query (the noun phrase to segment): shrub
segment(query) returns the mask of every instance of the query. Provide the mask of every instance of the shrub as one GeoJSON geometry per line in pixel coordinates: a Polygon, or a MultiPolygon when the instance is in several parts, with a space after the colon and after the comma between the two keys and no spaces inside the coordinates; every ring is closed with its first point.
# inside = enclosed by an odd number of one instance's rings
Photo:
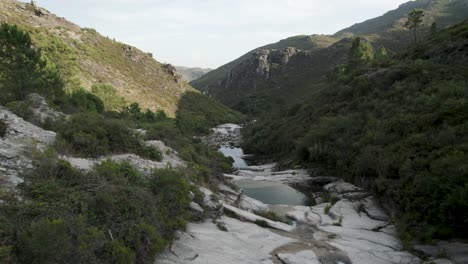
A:
{"type": "Polygon", "coordinates": [[[127,104],[126,99],[118,95],[117,91],[112,85],[108,84],[96,84],[92,86],[92,92],[98,96],[103,102],[106,107],[107,110],[119,110],[124,109],[127,104]]]}
{"type": "Polygon", "coordinates": [[[100,115],[95,113],[84,113],[75,115],[59,129],[59,137],[64,140],[65,146],[60,147],[64,149],[70,148],[75,154],[92,157],[96,157],[112,153],[134,153],[153,160],[159,161],[163,158],[159,150],[154,147],[146,146],[138,139],[136,134],[121,120],[115,119],[107,119],[100,115]]]}
{"type": "Polygon", "coordinates": [[[151,160],[160,162],[163,158],[161,151],[155,147],[151,146],[142,146],[137,149],[136,154],[144,158],[150,159],[151,160]]]}
{"type": "Polygon", "coordinates": [[[325,214],[329,214],[330,210],[332,207],[332,205],[331,204],[327,204],[324,208],[324,212],[325,214]]]}
{"type": "Polygon", "coordinates": [[[11,259],[23,263],[153,263],[155,257],[173,237],[176,230],[184,228],[189,201],[188,188],[183,172],[167,169],[157,171],[149,178],[143,177],[141,173],[127,163],[119,164],[112,161],[105,161],[90,172],[85,172],[74,169],[66,162],[59,160],[52,149],[43,154],[37,154],[35,163],[39,167],[26,176],[28,184],[23,187],[21,199],[9,199],[0,204],[0,224],[2,228],[1,236],[0,259],[11,259]]]}

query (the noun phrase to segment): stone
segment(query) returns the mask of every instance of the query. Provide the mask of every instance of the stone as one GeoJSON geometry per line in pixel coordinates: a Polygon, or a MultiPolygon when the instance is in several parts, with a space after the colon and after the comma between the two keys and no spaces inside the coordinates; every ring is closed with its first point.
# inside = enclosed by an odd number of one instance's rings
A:
{"type": "Polygon", "coordinates": [[[320,264],[316,254],[311,250],[307,250],[305,251],[301,251],[297,253],[293,254],[294,253],[281,253],[277,254],[277,257],[285,264],[320,264]]]}
{"type": "Polygon", "coordinates": [[[198,204],[194,202],[191,202],[189,206],[191,218],[194,221],[199,221],[203,220],[204,216],[204,211],[202,207],[198,204]]]}
{"type": "Polygon", "coordinates": [[[226,232],[219,230],[216,225],[210,221],[206,221],[202,223],[192,223],[188,224],[186,233],[181,233],[178,240],[174,241],[172,248],[175,248],[172,253],[170,248],[165,250],[157,259],[154,263],[163,264],[233,264],[237,263],[248,264],[273,264],[270,253],[277,248],[297,241],[297,240],[277,234],[269,230],[248,222],[242,222],[236,219],[222,216],[220,221],[224,223],[228,231],[226,232]]]}

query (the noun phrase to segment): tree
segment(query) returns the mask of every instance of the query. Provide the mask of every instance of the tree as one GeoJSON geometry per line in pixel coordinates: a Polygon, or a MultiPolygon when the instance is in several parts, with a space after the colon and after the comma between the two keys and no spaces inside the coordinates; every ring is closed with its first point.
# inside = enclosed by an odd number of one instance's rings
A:
{"type": "Polygon", "coordinates": [[[383,46],[382,48],[378,50],[375,54],[375,58],[376,60],[382,62],[380,61],[384,61],[388,59],[388,55],[387,51],[383,46]]]}
{"type": "Polygon", "coordinates": [[[374,51],[372,46],[369,42],[365,41],[364,41],[359,37],[358,37],[353,40],[352,46],[349,52],[348,59],[348,69],[358,66],[364,65],[365,64],[373,60],[374,56],[374,51]]]}
{"type": "Polygon", "coordinates": [[[434,22],[431,24],[430,33],[431,36],[437,33],[438,30],[437,25],[437,24],[438,23],[434,22]]]}
{"type": "Polygon", "coordinates": [[[417,30],[420,26],[422,22],[422,18],[424,17],[424,11],[420,9],[414,9],[409,13],[407,22],[403,25],[408,29],[413,31],[414,41],[415,45],[417,42],[417,30]]]}
{"type": "Polygon", "coordinates": [[[0,93],[2,94],[0,101],[4,103],[15,100],[23,100],[28,93],[36,92],[45,95],[60,96],[63,92],[63,82],[57,72],[47,67],[47,62],[42,59],[41,52],[33,48],[33,44],[29,33],[21,29],[15,25],[1,24],[0,27],[0,93]]]}

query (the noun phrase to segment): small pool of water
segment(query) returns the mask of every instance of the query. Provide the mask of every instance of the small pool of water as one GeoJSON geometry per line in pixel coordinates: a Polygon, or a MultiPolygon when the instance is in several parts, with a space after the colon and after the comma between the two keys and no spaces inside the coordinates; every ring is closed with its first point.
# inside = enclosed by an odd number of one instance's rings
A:
{"type": "MultiPolygon", "coordinates": [[[[276,182],[257,181],[249,180],[234,181],[232,182],[244,190],[244,194],[260,201],[266,204],[275,205],[308,205],[308,198],[302,193],[291,187],[285,184],[276,182]]],[[[222,147],[218,150],[226,156],[234,159],[234,168],[245,168],[250,165],[243,159],[244,153],[241,148],[222,147]]]]}
{"type": "Polygon", "coordinates": [[[307,205],[308,198],[304,194],[285,184],[269,182],[248,180],[241,180],[233,182],[243,190],[245,195],[249,196],[262,202],[266,204],[275,205],[307,205]]]}

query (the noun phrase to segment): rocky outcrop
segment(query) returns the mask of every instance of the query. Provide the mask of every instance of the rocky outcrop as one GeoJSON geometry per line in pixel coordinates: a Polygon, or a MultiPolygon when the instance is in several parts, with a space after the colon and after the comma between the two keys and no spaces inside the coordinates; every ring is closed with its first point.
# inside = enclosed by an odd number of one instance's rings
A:
{"type": "Polygon", "coordinates": [[[183,167],[187,164],[178,156],[176,151],[168,147],[161,141],[146,141],[146,145],[155,147],[161,151],[163,158],[161,161],[154,161],[143,158],[135,154],[124,154],[107,156],[95,159],[91,159],[79,158],[68,156],[61,156],[61,158],[69,162],[73,166],[80,169],[85,170],[90,170],[97,164],[105,160],[109,159],[118,162],[128,162],[134,166],[139,170],[144,173],[149,174],[155,169],[159,169],[169,167],[167,166],[174,168],[183,167]]]}
{"type": "Polygon", "coordinates": [[[241,137],[241,126],[234,124],[223,124],[211,129],[211,133],[209,135],[202,138],[202,141],[206,144],[213,147],[232,146],[236,147],[240,145],[241,137]]]}
{"type": "Polygon", "coordinates": [[[23,182],[24,180],[22,175],[25,171],[33,168],[32,157],[35,150],[45,150],[50,145],[54,144],[56,136],[56,132],[47,131],[30,123],[19,117],[7,109],[0,106],[0,117],[7,126],[5,136],[0,138],[0,177],[3,177],[9,187],[14,187],[23,182]]]}
{"type": "Polygon", "coordinates": [[[61,112],[57,111],[50,107],[45,98],[36,93],[32,93],[27,96],[25,101],[20,103],[26,106],[30,113],[32,113],[31,121],[36,124],[41,125],[52,122],[52,123],[61,122],[65,121],[69,116],[61,112]]]}

